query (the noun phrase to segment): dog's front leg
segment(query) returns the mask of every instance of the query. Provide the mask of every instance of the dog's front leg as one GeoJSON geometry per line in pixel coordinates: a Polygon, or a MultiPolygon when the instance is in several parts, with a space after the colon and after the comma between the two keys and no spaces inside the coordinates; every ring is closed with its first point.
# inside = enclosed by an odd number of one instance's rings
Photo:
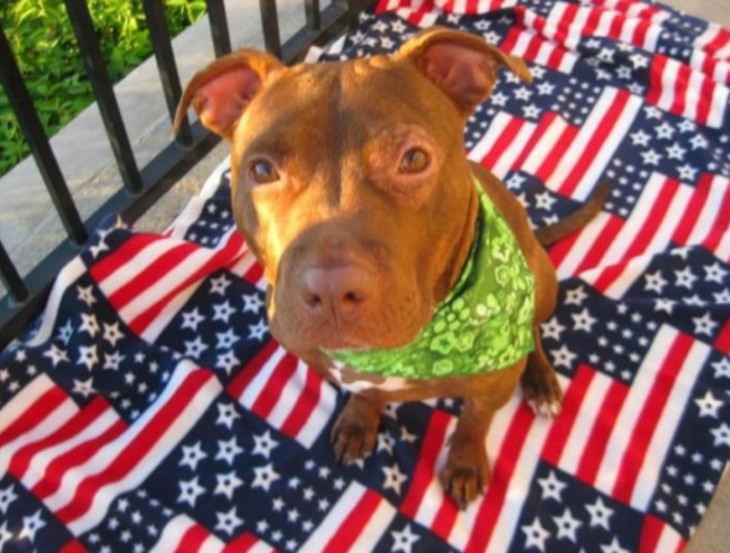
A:
{"type": "Polygon", "coordinates": [[[377,438],[377,434],[383,403],[379,400],[367,398],[359,394],[352,394],[348,400],[344,409],[333,427],[331,439],[335,456],[341,462],[350,463],[363,457],[373,449],[377,438]]]}

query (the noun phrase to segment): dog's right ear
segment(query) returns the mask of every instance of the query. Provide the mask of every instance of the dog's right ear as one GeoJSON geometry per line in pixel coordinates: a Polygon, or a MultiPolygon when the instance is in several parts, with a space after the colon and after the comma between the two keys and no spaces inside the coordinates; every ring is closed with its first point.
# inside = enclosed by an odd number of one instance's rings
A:
{"type": "Polygon", "coordinates": [[[187,86],[179,103],[173,125],[173,132],[178,132],[186,111],[191,104],[205,127],[213,132],[230,141],[238,121],[245,109],[260,89],[268,75],[283,66],[278,59],[261,51],[250,49],[242,49],[217,60],[195,74],[187,86]]]}

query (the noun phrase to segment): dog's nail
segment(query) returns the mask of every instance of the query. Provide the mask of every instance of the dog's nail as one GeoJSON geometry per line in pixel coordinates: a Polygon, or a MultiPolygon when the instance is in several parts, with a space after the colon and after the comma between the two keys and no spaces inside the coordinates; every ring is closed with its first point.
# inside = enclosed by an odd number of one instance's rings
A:
{"type": "Polygon", "coordinates": [[[535,415],[539,414],[539,410],[537,402],[533,400],[527,401],[528,405],[535,415]]]}
{"type": "Polygon", "coordinates": [[[551,414],[555,417],[559,415],[562,409],[562,406],[561,402],[557,401],[553,401],[550,405],[550,410],[551,414]]]}

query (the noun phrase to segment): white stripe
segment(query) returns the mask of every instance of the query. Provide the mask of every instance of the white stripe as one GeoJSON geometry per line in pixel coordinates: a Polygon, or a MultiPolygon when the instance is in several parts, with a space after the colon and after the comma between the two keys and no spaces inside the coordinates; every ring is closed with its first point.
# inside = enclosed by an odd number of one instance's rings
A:
{"type": "Polygon", "coordinates": [[[276,428],[280,428],[291,413],[296,405],[298,399],[305,390],[304,386],[307,372],[309,370],[304,362],[297,360],[295,370],[291,377],[284,383],[278,395],[276,403],[267,418],[267,421],[276,428]]]}
{"type": "MultiPolygon", "coordinates": [[[[643,275],[645,270],[654,259],[654,254],[636,256],[631,259],[622,272],[602,293],[610,298],[620,300],[632,285],[643,275]]],[[[584,272],[580,277],[593,285],[603,273],[605,269],[599,268],[598,269],[584,272]]]]}
{"type": "Polygon", "coordinates": [[[685,104],[682,116],[693,121],[697,121],[699,104],[702,99],[701,97],[702,87],[705,78],[702,73],[692,70],[690,70],[687,86],[684,92],[685,98],[685,104]]]}
{"type": "MultiPolygon", "coordinates": [[[[614,153],[625,138],[641,108],[643,100],[637,96],[631,95],[623,109],[617,116],[617,121],[610,133],[592,158],[592,162],[586,171],[581,177],[580,183],[571,196],[579,201],[585,200],[594,189],[596,184],[603,174],[614,153]]],[[[578,136],[574,143],[579,144],[582,137],[578,136]]]]}
{"type": "Polygon", "coordinates": [[[336,533],[350,513],[359,503],[367,492],[366,488],[354,480],[347,488],[344,493],[329,512],[325,518],[302,546],[299,551],[307,552],[321,551],[336,533]]]}
{"type": "Polygon", "coordinates": [[[565,14],[568,4],[564,2],[556,2],[550,11],[546,19],[543,33],[547,38],[554,39],[559,27],[559,25],[565,14]]]}
{"type": "Polygon", "coordinates": [[[707,125],[714,128],[720,128],[723,122],[730,96],[730,90],[728,87],[721,85],[717,85],[713,87],[712,99],[710,111],[708,118],[707,125]]]}
{"type": "Polygon", "coordinates": [[[679,332],[670,327],[662,326],[656,336],[649,350],[646,354],[615,423],[607,444],[606,452],[599,468],[594,487],[611,496],[617,478],[620,473],[621,464],[630,439],[637,424],[639,415],[644,407],[655,383],[660,368],[666,361],[666,357],[679,332]]]}
{"type": "Polygon", "coordinates": [[[182,539],[188,530],[195,526],[196,522],[189,517],[181,514],[170,520],[164,528],[159,540],[150,551],[150,553],[166,553],[177,548],[182,543],[182,539]]]}
{"type": "Polygon", "coordinates": [[[590,8],[579,7],[576,11],[576,13],[572,23],[569,28],[565,42],[565,46],[569,49],[575,51],[582,38],[582,34],[587,22],[589,16],[593,9],[590,8]]]}
{"type": "Polygon", "coordinates": [[[241,277],[245,276],[245,275],[257,262],[256,258],[250,250],[247,250],[235,264],[230,267],[230,272],[241,277]]]}
{"type": "MultiPolygon", "coordinates": [[[[642,45],[643,49],[648,51],[655,52],[657,49],[659,39],[664,28],[660,25],[651,24],[648,28],[645,37],[644,44],[642,45]]],[[[656,18],[656,17],[651,19],[658,22],[665,18],[656,18]]]]}
{"type": "Polygon", "coordinates": [[[713,177],[708,195],[700,213],[696,215],[696,222],[688,238],[688,245],[699,244],[706,239],[713,229],[717,224],[717,217],[722,207],[722,203],[729,184],[729,180],[721,177],[713,177]]]}
{"type": "Polygon", "coordinates": [[[66,291],[77,282],[80,277],[88,270],[80,256],[76,256],[64,266],[54,283],[43,313],[41,325],[36,334],[27,344],[28,347],[38,346],[45,343],[51,338],[55,325],[59,311],[60,305],[66,291]]]}
{"type": "Polygon", "coordinates": [[[273,353],[266,361],[257,374],[243,391],[241,395],[238,399],[239,403],[247,408],[251,408],[262,392],[269,380],[272,374],[276,369],[278,365],[287,352],[282,347],[277,347],[273,353]]]}
{"type": "Polygon", "coordinates": [[[469,0],[455,0],[454,8],[453,12],[457,14],[461,14],[465,13],[466,9],[467,1],[469,0]]]}
{"type": "Polygon", "coordinates": [[[636,44],[639,46],[644,46],[640,44],[637,44],[637,40],[635,36],[637,25],[638,27],[639,20],[632,18],[624,18],[621,28],[621,32],[619,36],[619,40],[626,43],[631,44],[636,44]]]}
{"type": "MultiPolygon", "coordinates": [[[[670,243],[673,235],[682,218],[686,216],[686,211],[691,199],[695,192],[694,188],[680,183],[676,192],[663,218],[659,223],[650,242],[642,251],[642,253],[656,253],[664,251],[670,243]]],[[[634,211],[638,215],[642,213],[634,211]]]]}
{"type": "Polygon", "coordinates": [[[522,167],[525,172],[535,175],[543,163],[551,154],[557,143],[569,125],[559,116],[554,119],[535,145],[526,159],[522,167]]]}
{"type": "Polygon", "coordinates": [[[604,401],[614,379],[595,371],[592,379],[581,402],[567,441],[558,464],[560,468],[574,475],[577,471],[587,443],[600,414],[599,407],[604,401]]]}
{"type": "Polygon", "coordinates": [[[672,552],[677,551],[680,546],[684,541],[681,535],[675,531],[672,527],[667,524],[663,524],[659,540],[658,540],[655,551],[660,552],[672,552]]]}
{"type": "MultiPolygon", "coordinates": [[[[172,289],[199,271],[201,267],[217,254],[219,249],[200,248],[193,251],[175,266],[165,273],[163,277],[141,292],[131,301],[119,310],[119,315],[125,320],[132,320],[136,316],[145,311],[167,294],[172,289]]],[[[236,230],[232,228],[223,235],[220,246],[224,247],[236,230]]],[[[124,266],[134,270],[133,264],[129,263],[124,266]]],[[[134,271],[135,275],[142,271],[138,269],[134,271]]]]}
{"type": "Polygon", "coordinates": [[[100,436],[120,420],[113,408],[109,408],[96,418],[96,420],[70,439],[40,452],[33,458],[25,475],[22,479],[22,481],[26,488],[30,489],[37,485],[46,474],[45,474],[48,467],[55,459],[68,452],[100,436]]]}
{"type": "Polygon", "coordinates": [[[160,238],[160,239],[148,244],[139,251],[128,261],[116,269],[98,284],[107,297],[109,297],[135,277],[149,268],[155,262],[172,248],[185,243],[177,240],[160,238]]]}
{"type": "Polygon", "coordinates": [[[521,127],[511,143],[501,150],[501,154],[495,163],[490,169],[497,178],[503,179],[511,169],[513,164],[522,153],[530,137],[533,133],[536,125],[531,123],[523,123],[521,127]]]}
{"type": "Polygon", "coordinates": [[[44,418],[38,421],[37,425],[31,429],[28,429],[11,442],[4,444],[0,448],[0,475],[5,475],[14,455],[18,450],[27,445],[35,443],[49,436],[65,425],[72,417],[78,413],[79,409],[72,399],[68,398],[51,411],[44,413],[44,418]]]}
{"type": "Polygon", "coordinates": [[[500,111],[493,119],[487,131],[480,141],[472,148],[468,155],[469,159],[478,163],[491,151],[497,141],[503,134],[504,130],[512,119],[509,114],[500,111]]]}
{"type": "Polygon", "coordinates": [[[514,45],[510,51],[511,54],[520,57],[524,56],[525,53],[528,49],[531,43],[537,36],[533,34],[528,32],[520,32],[514,45]]]}
{"type": "Polygon", "coordinates": [[[8,403],[0,409],[0,438],[2,438],[2,433],[18,419],[31,406],[41,397],[50,390],[56,387],[55,383],[50,379],[46,373],[42,373],[28,384],[18,393],[8,401],[8,403]]]}
{"type": "MultiPolygon", "coordinates": [[[[676,378],[672,383],[672,388],[658,422],[647,449],[642,466],[637,476],[636,483],[631,499],[630,504],[639,510],[644,511],[648,510],[650,501],[658,483],[663,462],[672,443],[672,437],[676,431],[699,374],[711,352],[711,347],[701,342],[693,340],[691,348],[676,378]]],[[[659,547],[656,551],[665,551],[659,547]]]]}
{"type": "Polygon", "coordinates": [[[587,225],[580,232],[574,244],[557,268],[558,278],[562,280],[576,274],[578,268],[586,256],[587,252],[590,252],[596,241],[608,225],[612,217],[605,212],[601,212],[587,225]]]}
{"type": "Polygon", "coordinates": [[[714,252],[717,257],[727,263],[730,262],[730,230],[726,230],[723,234],[721,239],[717,247],[714,252]]]}
{"type": "Polygon", "coordinates": [[[182,290],[169,301],[150,324],[145,328],[140,337],[149,342],[155,342],[155,341],[181,309],[198,289],[203,280],[198,280],[182,290]]]}
{"type": "Polygon", "coordinates": [[[662,108],[668,110],[673,105],[675,97],[676,77],[680,72],[681,68],[681,64],[674,59],[668,58],[661,76],[661,94],[657,102],[657,105],[662,108]]]}
{"type": "Polygon", "coordinates": [[[396,509],[387,501],[381,500],[372,515],[356,540],[348,551],[355,552],[369,553],[376,550],[376,546],[381,539],[384,533],[390,525],[397,514],[396,509]]]}
{"type": "Polygon", "coordinates": [[[336,408],[336,404],[337,392],[328,382],[323,379],[320,385],[320,397],[309,417],[306,423],[302,428],[295,439],[304,446],[308,448],[312,446],[330,420],[336,408]]]}
{"type": "Polygon", "coordinates": [[[718,24],[710,22],[707,27],[705,31],[699,36],[695,39],[694,43],[694,47],[699,50],[703,50],[705,45],[707,45],[711,43],[720,30],[721,28],[718,24]]]}
{"type": "Polygon", "coordinates": [[[615,19],[621,15],[615,11],[609,11],[607,10],[602,13],[599,18],[599,22],[595,29],[594,36],[608,37],[612,24],[615,19]]]}

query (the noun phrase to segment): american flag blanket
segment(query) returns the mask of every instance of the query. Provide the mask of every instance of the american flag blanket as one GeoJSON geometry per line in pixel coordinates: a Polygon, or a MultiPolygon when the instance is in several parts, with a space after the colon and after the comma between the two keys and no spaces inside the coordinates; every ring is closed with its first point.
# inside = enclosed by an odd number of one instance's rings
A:
{"type": "Polygon", "coordinates": [[[346,396],[276,344],[266,325],[262,272],[232,223],[226,162],[217,170],[166,234],[139,234],[117,220],[98,231],[85,250],[62,270],[39,322],[0,355],[0,552],[129,552],[344,552],[674,552],[682,550],[704,514],[730,458],[730,154],[729,135],[730,31],[656,4],[623,0],[388,0],[322,55],[331,60],[393,50],[419,27],[436,23],[469,31],[528,61],[535,81],[527,86],[504,72],[489,101],[468,121],[465,138],[470,157],[493,169],[523,202],[537,227],[573,211],[604,177],[614,184],[606,209],[582,231],[556,244],[550,252],[561,279],[559,308],[542,329],[544,345],[560,375],[565,397],[563,413],[553,422],[535,416],[518,396],[498,413],[487,440],[493,478],[484,496],[461,513],[436,480],[459,409],[458,399],[388,406],[372,455],[352,466],[340,466],[332,455],[328,435],[346,396]]]}

